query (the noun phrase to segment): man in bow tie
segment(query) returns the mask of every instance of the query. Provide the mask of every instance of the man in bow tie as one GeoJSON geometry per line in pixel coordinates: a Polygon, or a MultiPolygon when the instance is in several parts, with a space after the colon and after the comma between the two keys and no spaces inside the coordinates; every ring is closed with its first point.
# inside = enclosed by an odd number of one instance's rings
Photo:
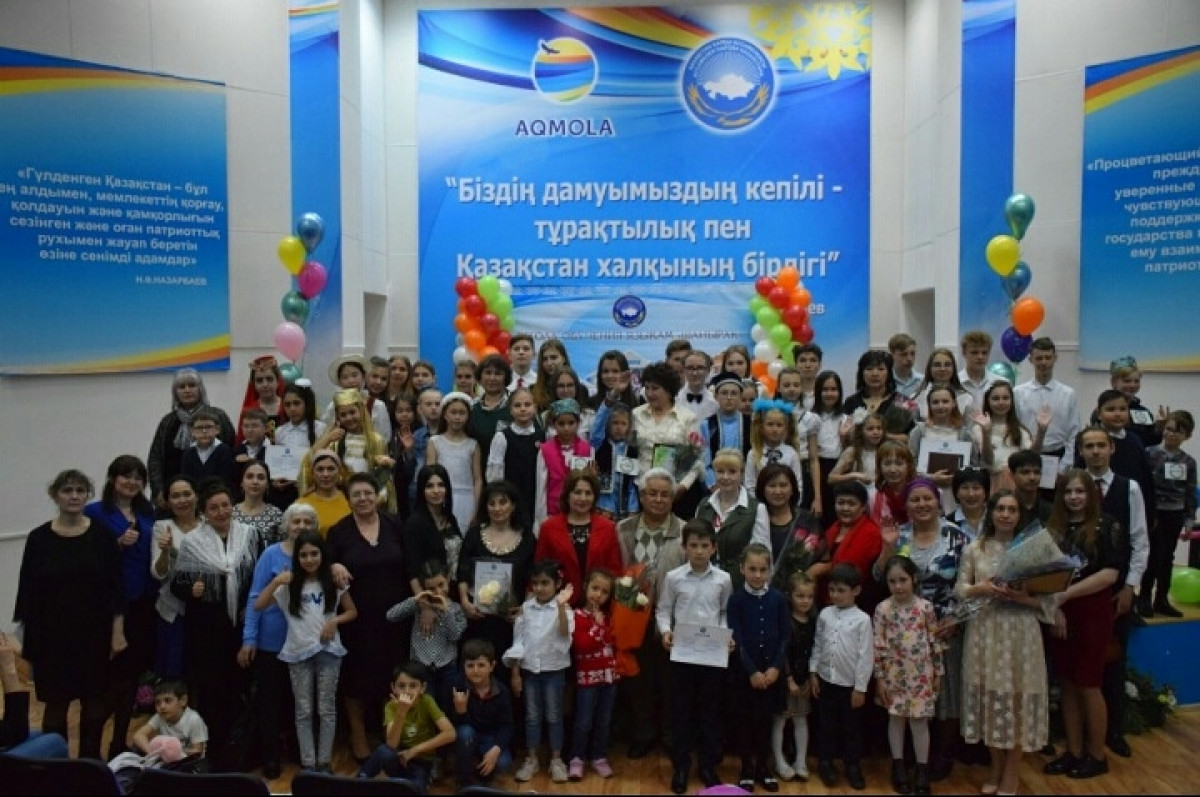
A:
{"type": "Polygon", "coordinates": [[[699,350],[693,350],[685,356],[683,368],[684,385],[676,397],[675,405],[687,408],[696,415],[698,423],[703,424],[718,411],[718,404],[705,383],[711,368],[711,359],[709,355],[699,350]]]}

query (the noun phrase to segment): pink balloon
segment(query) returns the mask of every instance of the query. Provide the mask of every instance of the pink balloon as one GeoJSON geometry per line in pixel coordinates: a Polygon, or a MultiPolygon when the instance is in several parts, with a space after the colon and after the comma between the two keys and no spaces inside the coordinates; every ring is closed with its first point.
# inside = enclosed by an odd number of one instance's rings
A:
{"type": "Polygon", "coordinates": [[[306,345],[306,338],[303,328],[291,321],[284,321],[277,326],[274,333],[274,345],[285,358],[294,362],[300,360],[306,345]]]}
{"type": "Polygon", "coordinates": [[[323,290],[327,283],[328,275],[323,265],[315,261],[309,261],[304,265],[297,278],[297,282],[300,293],[307,299],[313,298],[323,290]]]}

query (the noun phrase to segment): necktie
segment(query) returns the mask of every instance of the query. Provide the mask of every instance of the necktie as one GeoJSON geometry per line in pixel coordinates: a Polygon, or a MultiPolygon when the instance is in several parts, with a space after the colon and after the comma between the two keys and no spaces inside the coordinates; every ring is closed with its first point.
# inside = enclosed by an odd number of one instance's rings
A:
{"type": "Polygon", "coordinates": [[[1097,480],[1097,485],[1100,491],[1102,497],[1105,497],[1106,495],[1109,484],[1107,479],[1103,478],[1097,480]]]}
{"type": "Polygon", "coordinates": [[[523,389],[525,386],[523,377],[518,377],[517,384],[517,389],[523,389]]]}
{"type": "Polygon", "coordinates": [[[701,403],[703,399],[702,394],[688,393],[687,398],[688,402],[693,403],[701,403]]]}

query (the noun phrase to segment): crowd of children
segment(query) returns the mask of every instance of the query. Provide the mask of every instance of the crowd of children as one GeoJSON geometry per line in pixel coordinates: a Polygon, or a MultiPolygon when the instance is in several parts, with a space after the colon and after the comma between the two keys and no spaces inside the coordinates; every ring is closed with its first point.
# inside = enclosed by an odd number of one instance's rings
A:
{"type": "MultiPolygon", "coordinates": [[[[665,705],[674,792],[683,794],[693,773],[709,787],[726,752],[741,756],[739,787],[777,792],[782,780],[807,779],[811,716],[818,774],[825,784],[865,788],[862,761],[873,703],[884,714],[894,790],[926,795],[940,775],[931,760],[931,720],[943,720],[942,682],[958,684],[962,644],[950,642],[944,605],[928,600],[929,558],[893,542],[908,523],[914,485],[927,486],[962,546],[995,534],[987,496],[1012,496],[1022,529],[1035,519],[1062,532],[1063,544],[1105,563],[1105,574],[1065,593],[1063,623],[1086,624],[1076,602],[1103,591],[1114,599],[1109,634],[1122,652],[1135,617],[1179,614],[1167,598],[1175,541],[1190,528],[1196,507],[1196,463],[1181,447],[1195,428],[1186,410],[1149,412],[1138,402],[1136,362],[1114,362],[1113,388],[1099,395],[1092,426],[1082,426],[1074,391],[1054,378],[1055,348],[1045,337],[1032,343],[1033,380],[1014,386],[987,370],[991,337],[972,331],[962,338],[963,370],[947,348],[932,352],[924,374],[913,370],[915,343],[905,334],[860,357],[852,396],[813,344],[795,347],[795,366],[778,371],[774,396],[752,375],[750,353],[738,345],[714,357],[673,340],[663,361],[634,374],[623,353],[605,352],[588,387],[560,342],[514,334],[507,356],[455,364],[453,390],[442,394],[431,362],[342,356],[329,369],[338,392],[319,420],[314,389],[305,379],[286,386],[273,358],[255,359],[236,433],[223,412],[210,406],[195,371],[176,375],[172,421],[161,424],[151,454],[150,489],[161,513],[146,553],[152,578],[171,584],[179,551],[193,530],[210,523],[196,485],[216,479],[239,499],[231,513],[272,559],[245,606],[256,622],[276,610],[281,639],[273,654],[290,675],[301,766],[330,772],[343,647],[338,626],[357,620],[354,582],[336,574],[324,537],[351,509],[340,489],[355,480],[374,486],[381,509],[402,519],[408,597],[387,609],[386,619],[404,625],[408,642],[382,709],[381,742],[360,764],[359,777],[404,777],[425,790],[451,751],[456,783],[490,782],[502,772],[528,782],[543,768],[543,738],[553,783],[614,775],[609,745],[620,713],[630,714],[630,758],[643,756],[656,739],[651,701],[665,705]],[[584,521],[592,511],[616,523],[623,567],[587,559],[600,523],[584,521]],[[564,543],[575,555],[534,560],[534,539],[547,519],[566,524],[564,543]],[[1094,483],[1113,522],[1096,531],[1086,497],[1094,483]],[[582,470],[593,509],[566,514],[582,470]],[[1045,467],[1062,473],[1058,492],[1040,487],[1045,467]],[[627,609],[644,617],[631,644],[627,609]],[[497,581],[478,580],[484,562],[497,581]],[[623,650],[640,666],[618,664],[623,650]]],[[[208,729],[188,701],[183,644],[184,598],[167,587],[146,592],[157,613],[156,716],[129,741],[136,756],[147,756],[154,736],[176,737],[184,754],[204,757],[208,729]]],[[[1129,753],[1120,731],[1121,699],[1108,694],[1107,725],[1094,716],[1101,676],[1063,652],[1072,709],[1065,754],[1046,766],[1049,773],[1088,778],[1106,771],[1097,726],[1113,752],[1129,753]],[[1087,734],[1070,725],[1088,710],[1087,734]]],[[[976,735],[993,748],[992,792],[1012,787],[1005,750],[986,730],[976,735]]],[[[113,534],[123,548],[136,538],[136,523],[113,534]]]]}

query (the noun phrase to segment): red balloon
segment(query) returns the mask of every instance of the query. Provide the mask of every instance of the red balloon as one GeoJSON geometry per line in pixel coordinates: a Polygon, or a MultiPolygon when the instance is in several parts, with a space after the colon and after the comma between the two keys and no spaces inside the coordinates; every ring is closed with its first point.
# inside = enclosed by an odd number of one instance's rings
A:
{"type": "Polygon", "coordinates": [[[511,341],[511,333],[500,329],[490,341],[502,354],[507,354],[511,341]]]}
{"type": "Polygon", "coordinates": [[[773,279],[767,276],[765,276],[758,278],[755,283],[755,288],[758,294],[767,298],[771,291],[776,287],[775,282],[773,279]]]}
{"type": "Polygon", "coordinates": [[[811,343],[814,337],[814,332],[809,324],[805,321],[794,334],[796,340],[802,344],[806,344],[811,343]]]}
{"type": "Polygon", "coordinates": [[[457,294],[461,297],[465,298],[473,295],[477,295],[477,285],[475,279],[468,277],[460,277],[455,281],[454,288],[457,294]]]}
{"type": "Polygon", "coordinates": [[[494,333],[500,329],[500,322],[498,317],[494,313],[486,312],[479,318],[483,329],[490,335],[494,333]]]}
{"type": "Polygon", "coordinates": [[[467,315],[474,318],[481,318],[486,312],[486,304],[483,298],[476,294],[464,298],[464,308],[467,315]]]}
{"type": "Polygon", "coordinates": [[[788,305],[789,299],[789,294],[787,290],[776,285],[767,295],[768,300],[775,308],[782,309],[788,305]]]}
{"type": "Polygon", "coordinates": [[[798,326],[806,321],[808,316],[807,309],[797,304],[793,303],[785,307],[781,313],[781,317],[785,324],[793,328],[798,326]]]}

